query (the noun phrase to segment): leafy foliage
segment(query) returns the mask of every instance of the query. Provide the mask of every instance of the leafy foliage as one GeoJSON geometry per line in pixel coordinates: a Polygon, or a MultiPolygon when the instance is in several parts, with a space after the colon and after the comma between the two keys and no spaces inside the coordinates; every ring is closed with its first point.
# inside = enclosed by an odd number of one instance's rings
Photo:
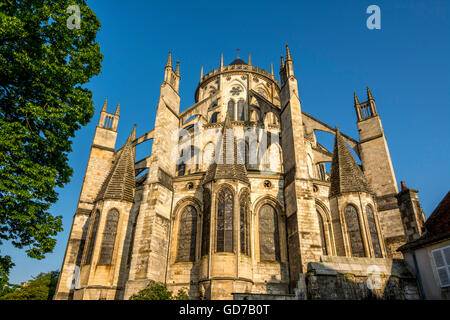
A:
{"type": "Polygon", "coordinates": [[[173,296],[173,292],[169,291],[166,285],[164,284],[153,281],[150,281],[146,288],[140,291],[136,294],[131,296],[129,300],[189,300],[189,297],[186,291],[183,289],[178,290],[177,294],[173,296]]]}
{"type": "MultiPolygon", "coordinates": [[[[62,229],[61,216],[53,216],[48,211],[51,204],[57,201],[58,194],[54,189],[68,183],[73,170],[68,166],[68,157],[75,131],[89,122],[93,115],[94,110],[91,92],[81,86],[88,82],[90,78],[100,73],[103,56],[95,39],[101,23],[83,0],[5,0],[0,2],[0,245],[5,241],[9,241],[18,249],[27,248],[26,253],[32,258],[41,259],[55,247],[55,237],[62,229]],[[68,6],[77,4],[81,10],[81,29],[71,29],[67,28],[67,21],[73,13],[66,13],[68,6]]],[[[0,256],[0,281],[4,281],[13,263],[8,256],[0,256]]]]}
{"type": "Polygon", "coordinates": [[[59,275],[59,271],[53,271],[48,273],[42,273],[35,277],[25,285],[20,287],[14,291],[3,296],[0,296],[0,300],[52,300],[54,294],[56,290],[57,283],[59,275]]]}

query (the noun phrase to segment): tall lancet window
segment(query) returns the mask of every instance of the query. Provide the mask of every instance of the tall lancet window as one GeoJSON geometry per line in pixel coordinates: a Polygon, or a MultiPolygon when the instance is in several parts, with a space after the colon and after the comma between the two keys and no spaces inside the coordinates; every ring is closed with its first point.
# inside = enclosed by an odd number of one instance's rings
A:
{"type": "Polygon", "coordinates": [[[100,256],[98,264],[103,265],[110,265],[112,261],[112,258],[117,231],[117,229],[119,218],[119,212],[115,209],[111,209],[108,213],[104,231],[100,256]]]}
{"type": "Polygon", "coordinates": [[[357,210],[353,205],[348,205],[345,210],[345,219],[347,227],[348,234],[350,242],[351,252],[353,257],[364,257],[366,256],[363,243],[361,231],[359,218],[357,210]]]}
{"type": "Polygon", "coordinates": [[[322,251],[323,255],[327,255],[327,244],[325,230],[325,226],[323,218],[319,211],[316,210],[317,215],[319,224],[319,228],[321,241],[322,251]]]}
{"type": "Polygon", "coordinates": [[[241,254],[250,255],[249,244],[249,196],[248,191],[244,191],[240,197],[239,204],[240,202],[240,250],[241,254]]]}
{"type": "Polygon", "coordinates": [[[238,120],[241,121],[245,121],[245,113],[244,100],[239,100],[238,103],[237,108],[238,120]]]}
{"type": "Polygon", "coordinates": [[[223,188],[218,195],[217,228],[217,243],[216,252],[233,252],[233,199],[233,194],[231,190],[227,188],[223,188]]]}
{"type": "Polygon", "coordinates": [[[209,190],[208,189],[204,189],[203,196],[203,214],[202,233],[202,237],[201,256],[209,254],[210,242],[210,232],[211,210],[211,194],[209,190]]]}
{"type": "Polygon", "coordinates": [[[278,219],[276,211],[272,206],[266,204],[261,207],[259,214],[259,231],[260,253],[260,261],[280,261],[280,245],[279,240],[278,219]]]}
{"type": "Polygon", "coordinates": [[[381,248],[377,230],[374,213],[372,207],[368,205],[367,207],[366,205],[366,212],[369,228],[370,233],[375,256],[377,258],[382,258],[381,248]]]}
{"type": "Polygon", "coordinates": [[[93,252],[94,250],[97,233],[100,217],[100,212],[98,209],[95,214],[95,215],[90,233],[91,233],[89,240],[88,246],[87,247],[87,251],[85,259],[85,264],[91,264],[93,252]]]}
{"type": "Polygon", "coordinates": [[[183,210],[181,214],[179,226],[178,239],[178,247],[176,261],[179,262],[189,262],[195,261],[196,238],[197,228],[197,210],[193,206],[187,205],[183,210]]]}
{"type": "Polygon", "coordinates": [[[232,100],[231,99],[228,103],[228,114],[231,120],[234,121],[235,119],[235,102],[232,100]]]}

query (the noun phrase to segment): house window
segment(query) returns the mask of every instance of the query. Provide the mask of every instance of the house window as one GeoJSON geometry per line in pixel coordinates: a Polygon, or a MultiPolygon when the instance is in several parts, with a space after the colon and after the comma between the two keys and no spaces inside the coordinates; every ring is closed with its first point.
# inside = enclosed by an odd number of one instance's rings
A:
{"type": "Polygon", "coordinates": [[[203,214],[202,235],[202,239],[201,256],[209,254],[210,242],[210,228],[211,206],[211,195],[209,190],[208,189],[204,189],[203,196],[203,214]]]}
{"type": "Polygon", "coordinates": [[[437,274],[439,279],[440,287],[450,287],[450,246],[445,246],[447,247],[440,248],[432,251],[432,254],[437,274]]]}
{"type": "Polygon", "coordinates": [[[259,214],[259,230],[260,252],[260,261],[280,261],[280,246],[279,239],[278,222],[276,210],[271,206],[266,204],[261,207],[259,214]]]}
{"type": "Polygon", "coordinates": [[[232,191],[227,188],[222,189],[218,196],[218,202],[217,225],[217,246],[216,248],[217,252],[233,252],[233,201],[233,195],[232,191]]]}
{"type": "Polygon", "coordinates": [[[197,213],[196,209],[192,206],[186,206],[182,212],[180,219],[178,238],[177,262],[184,262],[195,261],[196,236],[197,230],[197,213]]]}
{"type": "Polygon", "coordinates": [[[359,218],[357,210],[353,205],[348,205],[345,210],[345,218],[349,239],[350,241],[351,253],[353,257],[366,257],[363,244],[359,218]]]}
{"type": "Polygon", "coordinates": [[[324,255],[327,255],[327,245],[325,231],[325,227],[324,222],[322,216],[319,212],[320,211],[316,211],[318,219],[319,224],[320,236],[321,240],[322,252],[324,255]]]}
{"type": "Polygon", "coordinates": [[[371,206],[367,206],[366,208],[366,212],[369,228],[370,233],[375,256],[377,258],[382,258],[381,248],[377,230],[374,213],[372,208],[371,206]]]}
{"type": "Polygon", "coordinates": [[[119,219],[119,212],[115,209],[111,209],[108,213],[104,231],[100,256],[98,264],[103,265],[110,265],[112,261],[112,258],[116,236],[118,223],[119,219]]]}
{"type": "Polygon", "coordinates": [[[241,195],[240,200],[240,247],[241,253],[248,256],[249,254],[249,221],[248,217],[249,209],[249,199],[248,192],[245,192],[241,195]]]}

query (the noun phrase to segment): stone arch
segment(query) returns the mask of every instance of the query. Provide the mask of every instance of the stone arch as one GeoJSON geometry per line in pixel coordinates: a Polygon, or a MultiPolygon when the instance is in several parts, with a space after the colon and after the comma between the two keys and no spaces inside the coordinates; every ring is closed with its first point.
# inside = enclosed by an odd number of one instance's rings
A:
{"type": "MultiPolygon", "coordinates": [[[[321,234],[322,248],[326,249],[326,255],[334,255],[335,251],[334,244],[334,239],[333,235],[331,215],[328,209],[325,204],[318,200],[316,200],[316,212],[318,216],[322,219],[323,224],[321,232],[323,235],[321,234]]],[[[319,228],[321,228],[320,221],[319,222],[319,228]]],[[[325,254],[325,250],[323,250],[324,255],[325,254]]]]}
{"type": "Polygon", "coordinates": [[[179,200],[175,206],[173,210],[172,219],[173,220],[179,219],[179,216],[181,211],[184,207],[188,205],[192,205],[196,208],[199,215],[201,215],[202,204],[201,203],[197,198],[189,196],[188,196],[179,200]]]}

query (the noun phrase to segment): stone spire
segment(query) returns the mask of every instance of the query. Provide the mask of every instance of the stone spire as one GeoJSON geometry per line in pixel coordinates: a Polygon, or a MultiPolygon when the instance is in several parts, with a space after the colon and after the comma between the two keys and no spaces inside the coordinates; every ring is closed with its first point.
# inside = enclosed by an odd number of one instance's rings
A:
{"type": "Polygon", "coordinates": [[[170,67],[171,69],[172,65],[172,54],[169,50],[169,54],[168,59],[166,64],[166,68],[170,67]]]}
{"type": "Polygon", "coordinates": [[[273,78],[274,76],[273,63],[271,63],[271,74],[273,78]]]}
{"type": "Polygon", "coordinates": [[[374,100],[374,99],[368,86],[367,89],[367,96],[368,100],[374,100]]]}
{"type": "Polygon", "coordinates": [[[95,201],[104,200],[122,200],[130,202],[134,202],[135,182],[135,148],[133,145],[136,135],[136,125],[130,134],[127,141],[121,150],[119,150],[113,166],[108,175],[103,183],[98,195],[95,201]]]}
{"type": "Polygon", "coordinates": [[[286,45],[286,61],[292,61],[291,54],[287,43],[286,45]]]}
{"type": "Polygon", "coordinates": [[[356,92],[354,92],[354,105],[357,106],[360,104],[357,96],[356,92]]]}
{"type": "Polygon", "coordinates": [[[344,193],[361,192],[372,193],[371,189],[360,167],[355,160],[349,148],[342,137],[338,128],[336,128],[336,135],[334,145],[334,149],[331,168],[331,185],[329,193],[329,197],[340,195],[344,193]]]}
{"type": "Polygon", "coordinates": [[[202,81],[203,77],[203,65],[201,68],[201,72],[200,81],[202,81]]]}
{"type": "Polygon", "coordinates": [[[175,74],[178,76],[180,76],[180,63],[178,60],[176,63],[176,67],[175,74]]]}
{"type": "Polygon", "coordinates": [[[120,115],[120,105],[119,103],[115,112],[115,115],[118,116],[120,115]]]}
{"type": "Polygon", "coordinates": [[[220,179],[226,179],[239,180],[245,183],[250,183],[247,175],[247,171],[242,156],[239,151],[237,146],[237,142],[232,132],[232,127],[230,118],[227,112],[222,129],[222,135],[219,139],[219,148],[215,149],[220,153],[214,157],[214,162],[209,166],[202,182],[203,184],[220,179]],[[227,150],[230,146],[233,150],[227,150]]]}
{"type": "Polygon", "coordinates": [[[284,63],[284,59],[282,55],[281,58],[280,70],[283,70],[285,66],[284,63]]]}
{"type": "Polygon", "coordinates": [[[221,53],[220,64],[221,69],[224,65],[223,60],[223,53],[221,53]]]}
{"type": "Polygon", "coordinates": [[[252,65],[251,58],[251,53],[249,52],[248,66],[249,64],[251,66],[252,65]]]}
{"type": "Polygon", "coordinates": [[[106,98],[103,106],[101,111],[104,112],[108,111],[107,110],[108,99],[106,98]]]}

